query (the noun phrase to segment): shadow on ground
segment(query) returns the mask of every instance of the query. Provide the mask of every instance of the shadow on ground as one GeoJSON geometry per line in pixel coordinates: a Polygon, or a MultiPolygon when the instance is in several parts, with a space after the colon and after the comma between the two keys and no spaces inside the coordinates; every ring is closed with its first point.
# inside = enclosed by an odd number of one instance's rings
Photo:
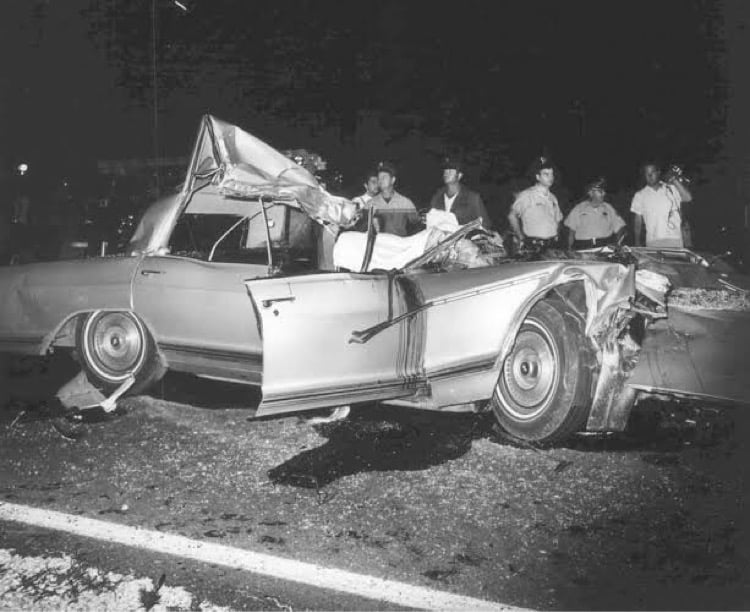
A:
{"type": "MultiPolygon", "coordinates": [[[[509,441],[501,436],[491,415],[437,413],[370,404],[354,408],[348,420],[316,426],[319,433],[328,439],[322,447],[302,452],[269,472],[269,477],[275,482],[313,488],[323,486],[344,476],[365,471],[420,470],[460,457],[470,449],[473,439],[486,438],[498,443],[533,448],[530,444],[509,441]]],[[[675,453],[689,446],[712,446],[729,439],[734,431],[736,411],[694,402],[649,399],[640,403],[631,416],[627,430],[621,433],[574,436],[564,447],[584,452],[626,452],[675,453]]],[[[49,356],[14,358],[9,363],[10,400],[1,412],[4,420],[13,419],[24,410],[23,421],[61,417],[61,408],[53,397],[58,388],[78,372],[79,366],[65,352],[49,356]]],[[[176,372],[170,372],[148,392],[152,397],[205,409],[241,408],[253,412],[262,400],[258,387],[211,380],[176,372]]],[[[654,457],[654,461],[669,461],[670,457],[654,457]]]]}
{"type": "MultiPolygon", "coordinates": [[[[320,488],[345,476],[367,471],[421,470],[459,458],[469,451],[474,440],[485,438],[499,444],[506,444],[544,452],[533,444],[512,442],[503,437],[490,414],[444,414],[372,405],[354,410],[348,420],[316,426],[317,431],[328,439],[322,446],[302,452],[268,472],[269,479],[274,483],[306,488],[320,488]]],[[[659,464],[675,461],[679,451],[695,446],[706,447],[724,443],[731,438],[734,430],[733,412],[726,410],[654,401],[643,404],[635,411],[625,432],[608,434],[575,436],[564,446],[570,450],[586,452],[627,452],[642,453],[644,461],[659,464]]]]}
{"type": "Polygon", "coordinates": [[[679,451],[689,446],[708,447],[723,443],[731,439],[736,428],[737,408],[707,404],[696,401],[648,398],[633,409],[625,432],[575,436],[565,445],[570,449],[587,452],[609,452],[646,451],[667,453],[679,451]]]}
{"type": "Polygon", "coordinates": [[[168,372],[163,379],[147,392],[149,396],[176,403],[189,404],[195,407],[209,409],[241,408],[256,409],[262,399],[259,387],[202,378],[179,372],[168,372]]]}
{"type": "Polygon", "coordinates": [[[470,450],[473,440],[486,437],[494,437],[492,419],[485,415],[463,414],[445,414],[415,411],[398,408],[370,405],[355,409],[347,420],[315,426],[318,432],[328,439],[323,445],[299,454],[268,472],[269,479],[275,483],[307,488],[322,487],[345,476],[367,471],[411,471],[422,470],[460,457],[470,450]]]}
{"type": "Polygon", "coordinates": [[[6,378],[8,387],[7,392],[9,399],[30,402],[36,402],[48,400],[53,397],[58,389],[80,371],[79,365],[66,352],[59,352],[45,357],[37,356],[9,357],[5,366],[7,367],[6,378]]]}

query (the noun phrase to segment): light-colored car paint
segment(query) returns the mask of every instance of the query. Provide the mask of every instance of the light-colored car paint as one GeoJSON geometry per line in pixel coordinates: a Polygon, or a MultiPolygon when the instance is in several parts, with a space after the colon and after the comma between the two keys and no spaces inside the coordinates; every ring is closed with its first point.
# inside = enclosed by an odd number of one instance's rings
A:
{"type": "MultiPolygon", "coordinates": [[[[504,263],[469,269],[411,266],[387,273],[323,272],[283,277],[273,265],[213,262],[169,254],[170,237],[181,213],[245,215],[245,209],[264,213],[258,201],[243,200],[240,179],[253,169],[246,155],[235,158],[225,152],[201,167],[213,168],[209,178],[197,179],[196,164],[213,150],[199,139],[183,191],[156,202],[143,216],[126,255],[0,268],[0,351],[40,355],[55,346],[73,346],[78,318],[97,310],[129,310],[137,314],[148,329],[166,367],[208,377],[262,386],[263,398],[256,414],[275,414],[373,400],[432,410],[465,410],[491,398],[504,360],[530,308],[551,291],[580,284],[586,298],[575,306],[585,319],[586,340],[595,350],[600,368],[593,392],[589,430],[622,428],[634,396],[623,372],[622,331],[635,314],[630,307],[636,292],[635,267],[583,259],[504,263]],[[218,171],[223,167],[235,170],[228,175],[218,171]]],[[[305,207],[288,202],[320,222],[344,216],[342,202],[306,183],[296,193],[310,198],[305,207]]],[[[278,195],[294,188],[286,179],[267,188],[278,195]]],[[[208,138],[217,124],[206,122],[200,138],[208,138]]],[[[667,385],[642,376],[640,385],[667,385]]],[[[268,187],[261,181],[248,187],[252,193],[268,187]]],[[[222,125],[226,137],[232,126],[222,125]]]]}
{"type": "Polygon", "coordinates": [[[139,257],[114,256],[102,258],[80,259],[0,267],[0,350],[28,354],[42,354],[47,350],[65,321],[78,313],[85,313],[100,309],[130,310],[132,306],[131,282],[140,261],[139,257]]]}

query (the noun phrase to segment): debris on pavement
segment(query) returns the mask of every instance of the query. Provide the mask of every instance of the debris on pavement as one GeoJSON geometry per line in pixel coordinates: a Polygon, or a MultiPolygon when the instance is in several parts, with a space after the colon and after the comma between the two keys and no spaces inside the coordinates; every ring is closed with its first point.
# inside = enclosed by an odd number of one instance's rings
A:
{"type": "Polygon", "coordinates": [[[750,311],[750,294],[746,291],[736,291],[728,289],[693,288],[680,288],[672,291],[669,297],[669,306],[691,309],[716,310],[750,311]]]}
{"type": "Polygon", "coordinates": [[[67,408],[82,410],[99,408],[108,413],[113,412],[117,406],[116,401],[134,385],[135,379],[132,374],[127,377],[114,392],[106,396],[90,382],[84,371],[82,370],[56,392],[56,398],[67,408]]]}
{"type": "Polygon", "coordinates": [[[150,610],[157,612],[172,610],[198,610],[206,612],[222,612],[229,609],[199,600],[184,588],[164,586],[166,577],[163,573],[155,586],[151,579],[103,571],[95,567],[85,566],[68,555],[41,557],[22,556],[9,549],[0,549],[0,608],[10,610],[64,609],[69,610],[150,610]]]}

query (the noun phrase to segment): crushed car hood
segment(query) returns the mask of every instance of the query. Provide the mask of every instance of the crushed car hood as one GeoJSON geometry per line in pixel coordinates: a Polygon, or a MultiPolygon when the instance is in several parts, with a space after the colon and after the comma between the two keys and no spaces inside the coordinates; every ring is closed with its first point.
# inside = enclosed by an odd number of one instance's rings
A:
{"type": "Polygon", "coordinates": [[[666,316],[654,321],[647,329],[639,361],[629,380],[631,386],[644,391],[706,398],[725,402],[750,404],[750,379],[746,372],[750,359],[750,277],[741,274],[720,260],[685,249],[658,249],[640,248],[631,250],[638,261],[638,270],[659,274],[668,279],[670,287],[665,298],[666,316]]]}

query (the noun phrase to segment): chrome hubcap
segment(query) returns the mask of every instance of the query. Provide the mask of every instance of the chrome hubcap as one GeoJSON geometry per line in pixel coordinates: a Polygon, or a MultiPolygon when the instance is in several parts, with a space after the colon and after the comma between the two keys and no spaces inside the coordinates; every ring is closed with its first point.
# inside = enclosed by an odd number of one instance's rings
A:
{"type": "Polygon", "coordinates": [[[105,375],[112,377],[127,375],[138,368],[143,358],[144,349],[142,332],[137,322],[131,317],[123,313],[103,313],[96,322],[91,337],[91,348],[96,365],[102,370],[105,375]]]}
{"type": "Polygon", "coordinates": [[[508,401],[505,406],[509,413],[520,419],[530,419],[545,409],[545,403],[554,389],[558,375],[557,363],[558,359],[555,346],[543,328],[537,329],[525,329],[518,334],[514,348],[505,362],[502,375],[508,401]]]}

